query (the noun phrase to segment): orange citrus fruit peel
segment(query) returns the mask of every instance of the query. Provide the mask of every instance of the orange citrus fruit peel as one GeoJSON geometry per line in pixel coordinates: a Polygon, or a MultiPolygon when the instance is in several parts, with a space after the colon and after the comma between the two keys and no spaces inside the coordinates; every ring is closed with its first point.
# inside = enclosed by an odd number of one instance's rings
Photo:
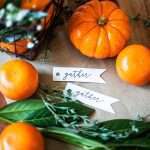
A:
{"type": "Polygon", "coordinates": [[[38,88],[39,82],[38,72],[33,65],[26,61],[22,60],[11,60],[0,66],[0,90],[3,94],[5,96],[10,99],[17,100],[22,100],[28,98],[34,94],[38,88]]]}
{"type": "Polygon", "coordinates": [[[0,136],[0,150],[45,150],[44,145],[44,140],[42,136],[38,130],[34,127],[26,123],[14,123],[14,124],[7,126],[2,132],[0,136]]]}
{"type": "Polygon", "coordinates": [[[121,79],[131,84],[139,86],[142,85],[144,85],[150,82],[150,50],[142,45],[135,44],[127,47],[123,50],[121,52],[117,58],[116,65],[116,69],[118,74],[121,79]]]}

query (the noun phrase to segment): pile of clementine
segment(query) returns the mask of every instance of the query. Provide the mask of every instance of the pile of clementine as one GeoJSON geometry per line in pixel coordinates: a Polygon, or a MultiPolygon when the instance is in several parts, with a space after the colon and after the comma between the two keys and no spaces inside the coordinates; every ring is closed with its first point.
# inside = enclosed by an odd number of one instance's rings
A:
{"type": "MultiPolygon", "coordinates": [[[[11,60],[1,65],[0,70],[0,90],[3,94],[4,96],[13,100],[23,100],[32,96],[36,91],[38,87],[39,83],[38,71],[36,69],[33,65],[26,61],[22,60],[11,60]]],[[[24,123],[15,123],[13,124],[8,126],[4,129],[0,135],[0,150],[45,150],[44,142],[44,138],[36,128],[28,124],[24,123]]]]}

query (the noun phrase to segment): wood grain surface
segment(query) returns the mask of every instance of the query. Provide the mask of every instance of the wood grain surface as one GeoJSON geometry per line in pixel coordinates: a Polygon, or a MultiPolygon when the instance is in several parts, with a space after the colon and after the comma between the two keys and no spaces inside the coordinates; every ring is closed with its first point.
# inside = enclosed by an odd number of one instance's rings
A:
{"type": "MultiPolygon", "coordinates": [[[[134,16],[138,14],[140,14],[141,18],[144,19],[149,19],[150,21],[150,0],[118,0],[119,3],[121,8],[130,16],[134,16]]],[[[138,43],[143,44],[148,47],[150,47],[150,27],[148,28],[144,27],[144,26],[142,21],[132,21],[132,28],[133,32],[132,33],[132,37],[130,43],[138,43]]]]}
{"type": "MultiPolygon", "coordinates": [[[[141,87],[137,87],[129,85],[121,81],[118,77],[115,70],[115,59],[99,60],[91,59],[86,57],[82,55],[73,47],[68,38],[67,31],[67,22],[65,26],[57,27],[56,32],[56,36],[52,42],[50,43],[49,48],[51,51],[48,55],[48,62],[50,62],[50,68],[49,72],[53,71],[52,70],[52,66],[70,66],[81,67],[102,68],[106,68],[107,70],[103,77],[106,81],[106,85],[94,84],[85,84],[78,83],[78,85],[109,95],[120,99],[119,103],[113,105],[114,110],[115,108],[116,114],[114,115],[108,113],[98,110],[95,116],[96,119],[100,120],[104,120],[116,118],[136,118],[138,114],[142,116],[146,116],[146,115],[150,114],[150,86],[141,87]]],[[[144,19],[150,19],[150,0],[118,0],[120,7],[130,16],[134,16],[138,14],[144,19]]],[[[145,28],[142,21],[132,21],[132,37],[128,44],[134,43],[143,44],[148,47],[150,47],[150,28],[145,28]]],[[[79,148],[75,148],[69,145],[55,141],[48,141],[48,150],[79,150],[79,148]]],[[[46,74],[42,76],[42,81],[49,81],[53,85],[61,86],[63,87],[66,83],[55,83],[50,81],[51,79],[46,74]]]]}
{"type": "MultiPolygon", "coordinates": [[[[45,43],[43,43],[43,49],[40,55],[36,61],[32,62],[39,70],[40,74],[41,84],[47,84],[53,86],[58,86],[63,88],[66,83],[54,82],[52,80],[52,68],[55,66],[87,67],[92,68],[105,68],[108,70],[102,75],[107,84],[80,83],[75,83],[87,88],[119,99],[121,101],[113,105],[113,109],[115,110],[116,114],[112,114],[105,112],[101,110],[97,110],[97,114],[93,117],[101,121],[102,120],[106,120],[116,118],[130,118],[134,119],[137,118],[137,115],[145,116],[150,114],[150,85],[143,87],[136,87],[125,83],[120,80],[117,75],[115,69],[115,58],[113,59],[98,60],[89,58],[85,56],[81,55],[81,53],[73,47],[69,40],[67,32],[67,21],[65,25],[59,26],[54,30],[54,35],[52,39],[50,34],[45,43]]],[[[140,14],[143,19],[150,19],[150,0],[117,0],[121,8],[130,16],[134,16],[140,14]]],[[[144,27],[142,21],[132,21],[132,37],[128,44],[135,43],[143,44],[148,47],[150,47],[150,27],[144,27]]],[[[79,148],[75,148],[69,145],[56,141],[48,139],[47,142],[48,147],[46,148],[49,150],[79,150],[79,148]]],[[[14,57],[8,55],[1,52],[0,57],[0,64],[4,63],[6,60],[14,58],[14,57]]],[[[68,2],[72,2],[74,0],[68,0],[68,2]]]]}

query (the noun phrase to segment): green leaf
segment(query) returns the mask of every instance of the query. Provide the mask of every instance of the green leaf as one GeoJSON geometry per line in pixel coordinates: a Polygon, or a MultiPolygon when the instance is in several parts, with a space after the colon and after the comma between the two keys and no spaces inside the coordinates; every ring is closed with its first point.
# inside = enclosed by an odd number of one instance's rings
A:
{"type": "Polygon", "coordinates": [[[57,139],[73,145],[78,146],[86,150],[101,150],[105,144],[106,150],[108,147],[115,150],[118,148],[121,148],[121,150],[130,150],[134,148],[141,148],[138,150],[146,149],[150,149],[150,133],[143,136],[142,136],[131,138],[126,139],[122,141],[107,142],[103,142],[99,140],[94,140],[90,138],[79,135],[77,131],[76,133],[76,130],[70,129],[59,128],[55,127],[51,127],[51,128],[44,129],[40,129],[41,131],[47,135],[54,137],[57,139]]]}
{"type": "Polygon", "coordinates": [[[149,137],[147,137],[145,136],[149,133],[150,135],[150,123],[142,121],[129,120],[125,119],[118,119],[116,120],[112,120],[99,123],[95,124],[94,126],[88,127],[84,126],[77,131],[79,131],[78,133],[79,135],[87,138],[90,139],[96,140],[97,142],[101,142],[106,144],[107,145],[112,148],[121,147],[121,148],[126,147],[135,147],[146,148],[150,148],[150,144],[149,137]]]}
{"type": "Polygon", "coordinates": [[[0,30],[0,36],[8,35],[12,35],[19,34],[23,32],[25,32],[25,31],[18,29],[8,28],[4,28],[0,30]]]}
{"type": "MultiPolygon", "coordinates": [[[[132,133],[129,137],[123,140],[117,141],[112,140],[111,143],[108,142],[109,145],[115,148],[121,147],[121,150],[123,150],[123,148],[127,148],[126,149],[129,147],[140,148],[150,149],[150,124],[148,121],[147,123],[142,121],[136,121],[124,119],[120,119],[116,120],[112,120],[103,122],[101,125],[106,128],[116,132],[117,133],[129,132],[133,130],[137,129],[138,132],[136,132],[132,133]],[[131,127],[134,127],[134,129],[131,129],[131,127]]],[[[141,150],[143,149],[139,149],[141,150]]]]}
{"type": "Polygon", "coordinates": [[[118,141],[119,142],[128,139],[132,137],[133,138],[144,134],[150,131],[150,123],[146,123],[143,121],[139,121],[123,119],[118,119],[116,120],[112,120],[99,123],[96,122],[96,123],[90,126],[82,126],[82,128],[78,129],[80,135],[82,135],[82,136],[94,139],[98,141],[108,142],[111,141],[111,142],[116,141],[114,142],[118,141]]]}
{"type": "Polygon", "coordinates": [[[12,3],[16,5],[17,6],[19,6],[21,2],[21,0],[12,0],[14,1],[10,0],[6,0],[5,4],[12,3]]]}
{"type": "Polygon", "coordinates": [[[109,150],[111,149],[102,143],[80,136],[74,132],[73,131],[73,130],[61,128],[53,127],[50,128],[44,129],[40,128],[39,130],[46,134],[47,135],[55,138],[61,141],[63,141],[70,144],[77,146],[84,149],[85,150],[109,150]]]}
{"type": "Polygon", "coordinates": [[[25,30],[14,28],[2,28],[0,31],[0,39],[2,42],[6,42],[11,43],[27,37],[27,33],[28,34],[26,30],[24,29],[25,30]]]}
{"type": "Polygon", "coordinates": [[[149,149],[135,147],[125,147],[121,148],[117,148],[114,150],[147,150],[149,149]]]}
{"type": "MultiPolygon", "coordinates": [[[[42,100],[36,100],[32,99],[32,100],[21,101],[10,104],[1,109],[0,110],[0,121],[2,121],[10,123],[21,121],[30,123],[37,126],[44,127],[57,125],[56,124],[54,117],[51,113],[45,106],[42,100]]],[[[90,115],[94,110],[80,104],[81,103],[75,102],[61,102],[63,103],[59,103],[55,104],[55,106],[62,107],[70,107],[74,109],[78,115],[90,115]]]]}
{"type": "MultiPolygon", "coordinates": [[[[117,147],[122,149],[130,147],[135,148],[135,147],[142,148],[150,149],[150,123],[146,123],[143,121],[137,121],[125,119],[119,119],[107,121],[99,123],[92,121],[88,120],[87,122],[80,124],[82,122],[76,122],[76,125],[80,126],[73,126],[76,128],[68,128],[70,127],[63,128],[56,123],[56,119],[55,114],[60,118],[65,115],[67,116],[75,114],[76,117],[88,116],[95,111],[85,106],[81,103],[77,101],[71,101],[55,103],[49,103],[46,101],[50,106],[52,111],[55,108],[54,113],[47,108],[44,101],[36,99],[31,99],[29,100],[16,102],[8,105],[0,109],[0,121],[5,122],[12,123],[20,121],[27,122],[32,124],[36,126],[42,131],[47,134],[66,142],[70,144],[73,144],[82,148],[86,150],[109,150],[111,149],[116,150],[117,147]],[[68,111],[72,111],[71,113],[68,111]]],[[[69,121],[66,119],[64,122],[69,124],[69,121]]],[[[71,124],[74,120],[72,119],[71,124]]]]}
{"type": "MultiPolygon", "coordinates": [[[[130,149],[133,148],[138,148],[150,149],[150,137],[142,136],[140,137],[132,139],[134,138],[130,138],[119,143],[113,143],[110,145],[116,148],[120,148],[122,149],[125,148],[123,149],[127,148],[126,149],[130,147],[130,149]]],[[[139,149],[141,150],[143,149],[139,149]]]]}
{"type": "MultiPolygon", "coordinates": [[[[0,120],[8,122],[11,122],[24,121],[33,123],[38,124],[38,120],[40,119],[40,121],[46,117],[48,115],[52,116],[51,115],[48,111],[46,111],[45,107],[42,102],[43,101],[30,100],[28,101],[22,101],[13,103],[8,105],[1,109],[0,110],[0,120]]],[[[40,123],[41,124],[45,125],[45,121],[40,123]]]]}
{"type": "Polygon", "coordinates": [[[143,121],[139,121],[126,119],[118,119],[114,120],[106,121],[102,123],[100,123],[100,126],[104,126],[103,127],[119,133],[123,132],[127,132],[131,130],[131,131],[137,130],[137,132],[135,131],[136,135],[139,135],[144,133],[145,132],[149,132],[150,130],[150,124],[148,121],[147,123],[143,121]]]}
{"type": "Polygon", "coordinates": [[[75,109],[75,110],[78,115],[83,115],[81,116],[85,115],[83,116],[88,116],[95,112],[95,110],[86,106],[83,104],[77,101],[69,101],[71,102],[57,103],[56,106],[68,107],[74,109],[75,109]]]}

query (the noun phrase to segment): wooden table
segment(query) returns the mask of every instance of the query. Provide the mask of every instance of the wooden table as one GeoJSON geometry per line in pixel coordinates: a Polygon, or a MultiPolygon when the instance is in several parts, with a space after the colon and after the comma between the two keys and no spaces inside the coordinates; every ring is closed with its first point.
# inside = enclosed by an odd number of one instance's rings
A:
{"type": "MultiPolygon", "coordinates": [[[[48,40],[48,49],[46,57],[46,62],[43,62],[43,58],[45,57],[44,45],[43,47],[43,51],[40,55],[38,59],[32,63],[39,69],[41,78],[41,83],[48,84],[52,86],[58,85],[56,86],[64,87],[66,83],[57,83],[52,81],[52,66],[62,66],[98,68],[106,68],[107,70],[103,75],[103,77],[107,84],[79,83],[75,83],[87,88],[119,99],[121,101],[113,105],[113,107],[116,113],[115,115],[97,109],[97,113],[94,117],[100,120],[106,120],[116,118],[130,118],[135,119],[138,114],[142,116],[146,116],[146,115],[150,114],[150,86],[140,87],[136,87],[125,83],[120,80],[117,75],[115,69],[115,59],[111,59],[101,60],[91,59],[80,54],[71,44],[68,38],[67,31],[67,24],[59,26],[55,29],[53,40],[50,42],[48,40]]],[[[150,0],[118,0],[121,7],[127,12],[130,17],[139,13],[140,13],[142,18],[150,18],[150,0]]],[[[129,43],[139,43],[143,44],[148,47],[150,47],[150,28],[144,28],[142,21],[136,21],[132,23],[133,30],[132,34],[132,38],[129,43]]],[[[47,140],[48,146],[47,150],[75,150],[72,146],[59,142],[52,140],[47,140]]],[[[0,54],[0,64],[9,59],[13,57],[5,54],[0,54]]],[[[79,148],[75,149],[79,150],[79,148]]]]}

